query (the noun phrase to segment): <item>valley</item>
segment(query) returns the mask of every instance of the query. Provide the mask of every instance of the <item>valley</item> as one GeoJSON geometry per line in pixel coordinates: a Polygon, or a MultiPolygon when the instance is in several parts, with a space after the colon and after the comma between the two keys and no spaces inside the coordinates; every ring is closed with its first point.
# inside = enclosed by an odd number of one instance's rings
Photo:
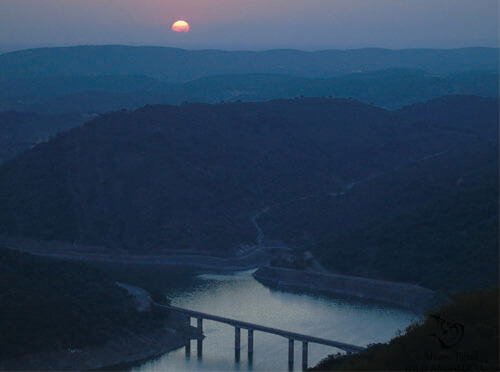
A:
{"type": "Polygon", "coordinates": [[[296,50],[230,51],[108,45],[34,49],[0,54],[0,303],[0,370],[70,370],[183,371],[286,370],[287,355],[298,362],[288,370],[300,370],[300,334],[366,347],[354,356],[326,345],[311,345],[308,366],[321,370],[409,370],[422,351],[441,354],[446,332],[432,328],[437,320],[459,332],[461,323],[467,330],[457,352],[478,348],[481,369],[491,370],[499,358],[493,349],[498,344],[495,299],[499,276],[498,48],[418,49],[390,49],[374,48],[305,52],[296,50]],[[201,333],[171,306],[288,331],[288,338],[255,331],[255,358],[238,355],[249,343],[236,344],[234,327],[207,321],[201,333]],[[296,350],[289,349],[290,335],[297,338],[296,350]],[[161,311],[150,303],[166,305],[161,311]]]}

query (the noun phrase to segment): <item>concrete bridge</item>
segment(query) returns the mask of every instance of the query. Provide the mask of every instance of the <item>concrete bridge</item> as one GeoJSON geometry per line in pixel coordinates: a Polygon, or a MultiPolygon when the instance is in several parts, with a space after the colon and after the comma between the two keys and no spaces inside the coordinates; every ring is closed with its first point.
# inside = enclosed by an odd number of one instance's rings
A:
{"type": "MultiPolygon", "coordinates": [[[[202,353],[203,321],[205,319],[230,325],[235,328],[235,356],[238,361],[240,357],[240,351],[241,329],[246,329],[248,333],[248,359],[250,363],[253,358],[253,337],[254,331],[258,331],[277,335],[288,339],[289,345],[288,361],[289,365],[289,369],[293,369],[294,359],[294,341],[302,342],[302,367],[307,369],[308,361],[308,344],[313,343],[330,346],[344,351],[349,354],[359,352],[366,348],[358,346],[340,342],[302,334],[260,325],[201,312],[178,307],[154,303],[155,306],[168,310],[186,314],[186,321],[191,325],[191,318],[197,318],[198,348],[198,357],[201,358],[202,353]]],[[[186,345],[186,355],[190,355],[190,341],[186,345]]]]}

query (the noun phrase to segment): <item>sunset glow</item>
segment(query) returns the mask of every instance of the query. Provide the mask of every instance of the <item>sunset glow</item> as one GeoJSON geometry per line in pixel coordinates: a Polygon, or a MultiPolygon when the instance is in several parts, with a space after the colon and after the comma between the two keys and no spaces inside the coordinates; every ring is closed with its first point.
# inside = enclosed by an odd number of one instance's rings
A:
{"type": "Polygon", "coordinates": [[[190,28],[189,24],[185,21],[181,20],[177,20],[172,26],[172,30],[176,32],[189,32],[190,28]]]}

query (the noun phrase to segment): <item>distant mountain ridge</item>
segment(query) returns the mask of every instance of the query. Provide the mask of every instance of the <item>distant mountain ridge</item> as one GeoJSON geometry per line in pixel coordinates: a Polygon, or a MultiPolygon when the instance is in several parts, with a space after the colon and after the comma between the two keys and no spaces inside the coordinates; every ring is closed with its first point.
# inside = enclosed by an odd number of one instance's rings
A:
{"type": "Polygon", "coordinates": [[[334,97],[345,98],[350,97],[385,108],[394,109],[446,95],[457,94],[467,94],[488,97],[497,97],[499,88],[499,72],[471,71],[446,75],[439,75],[416,69],[394,68],[392,69],[350,74],[328,79],[313,79],[281,74],[230,74],[204,77],[181,84],[166,83],[157,79],[144,76],[122,75],[90,76],[60,76],[0,81],[0,110],[30,111],[49,114],[78,113],[92,114],[122,109],[135,109],[147,104],[179,104],[183,102],[196,102],[217,103],[221,101],[260,101],[280,98],[311,97],[334,97]]]}
{"type": "Polygon", "coordinates": [[[498,71],[498,48],[469,48],[442,50],[432,49],[414,49],[398,50],[376,49],[330,50],[307,52],[292,50],[271,50],[258,52],[209,50],[188,50],[164,47],[136,47],[111,45],[109,46],[85,46],[33,49],[8,53],[0,55],[0,80],[55,76],[140,75],[157,78],[169,82],[184,82],[202,77],[221,74],[266,73],[288,74],[305,77],[326,78],[351,73],[393,68],[413,68],[422,69],[432,73],[444,74],[472,70],[498,71]]]}

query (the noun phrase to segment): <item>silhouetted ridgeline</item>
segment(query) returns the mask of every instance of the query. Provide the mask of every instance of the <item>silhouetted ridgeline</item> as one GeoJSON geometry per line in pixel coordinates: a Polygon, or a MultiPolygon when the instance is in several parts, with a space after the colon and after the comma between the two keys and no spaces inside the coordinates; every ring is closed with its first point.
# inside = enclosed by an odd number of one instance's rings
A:
{"type": "Polygon", "coordinates": [[[79,46],[75,47],[24,50],[0,55],[0,110],[13,110],[52,114],[75,113],[93,114],[122,109],[136,109],[146,104],[179,104],[183,102],[258,101],[303,96],[352,98],[387,108],[399,108],[405,105],[453,94],[470,94],[488,97],[498,97],[498,50],[493,48],[471,48],[444,50],[419,49],[415,50],[362,49],[352,50],[328,50],[316,52],[305,52],[294,50],[273,50],[258,52],[205,50],[197,51],[158,47],[100,46],[79,46]]]}
{"type": "Polygon", "coordinates": [[[108,75],[144,75],[172,82],[189,81],[203,76],[240,73],[284,73],[307,77],[329,77],[342,74],[392,68],[418,68],[433,73],[449,73],[475,70],[498,71],[498,48],[469,48],[442,50],[426,49],[389,50],[385,49],[328,50],[315,52],[306,52],[295,50],[272,50],[259,52],[239,51],[202,50],[196,51],[162,47],[136,47],[116,46],[81,46],[61,48],[46,48],[18,51],[0,55],[0,79],[4,80],[37,77],[57,76],[108,75]]]}
{"type": "Polygon", "coordinates": [[[415,312],[422,313],[434,307],[443,302],[444,298],[432,291],[417,285],[393,282],[336,274],[324,274],[306,271],[302,271],[278,267],[262,266],[252,275],[261,283],[280,289],[286,289],[317,292],[327,294],[344,295],[378,301],[403,307],[415,312]]]}

